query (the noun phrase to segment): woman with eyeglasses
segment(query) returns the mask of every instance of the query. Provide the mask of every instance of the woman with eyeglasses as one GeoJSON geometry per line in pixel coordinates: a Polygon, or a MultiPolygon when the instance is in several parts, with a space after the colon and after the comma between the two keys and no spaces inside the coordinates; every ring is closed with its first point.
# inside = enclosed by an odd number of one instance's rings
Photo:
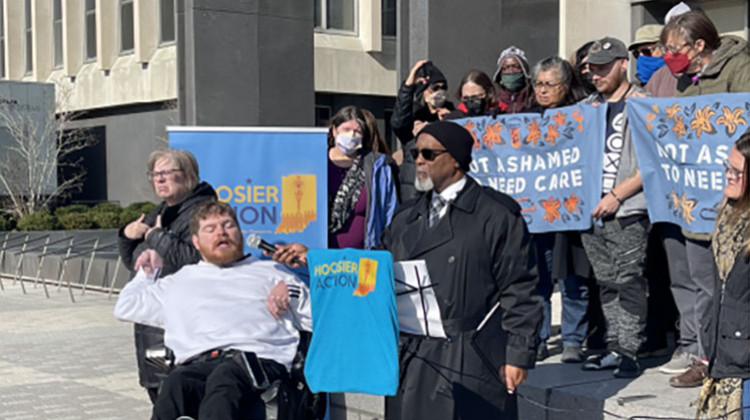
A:
{"type": "Polygon", "coordinates": [[[397,171],[386,145],[379,133],[374,117],[367,111],[354,106],[345,106],[332,117],[328,135],[328,213],[329,217],[328,248],[347,248],[370,249],[377,245],[384,228],[390,221],[398,204],[396,183],[397,171]]]}
{"type": "Polygon", "coordinates": [[[543,113],[545,110],[574,104],[585,98],[587,93],[581,82],[578,74],[568,62],[558,57],[550,57],[535,64],[532,70],[532,85],[534,92],[528,112],[534,112],[543,113]]]}
{"type": "MultiPolygon", "coordinates": [[[[177,271],[185,265],[196,263],[200,260],[200,255],[192,242],[189,227],[189,221],[193,211],[199,204],[217,198],[214,190],[207,182],[199,182],[198,166],[194,156],[186,151],[174,149],[165,149],[152,152],[148,160],[148,178],[156,195],[164,201],[150,214],[144,214],[119,230],[118,235],[119,253],[125,266],[134,274],[139,267],[149,264],[152,253],[158,253],[164,262],[159,276],[169,275],[177,271]]],[[[162,329],[139,324],[135,324],[135,342],[140,384],[147,390],[152,402],[156,399],[160,383],[166,376],[166,372],[147,362],[146,354],[147,350],[164,350],[163,333],[162,329]]]]}
{"type": "Polygon", "coordinates": [[[698,409],[698,413],[710,418],[725,418],[731,420],[750,419],[750,348],[750,129],[735,142],[725,163],[726,183],[724,190],[724,199],[720,205],[712,241],[714,293],[709,310],[710,315],[702,332],[708,360],[707,379],[703,380],[698,409]]]}
{"type": "MultiPolygon", "coordinates": [[[[691,11],[678,16],[665,25],[659,39],[666,49],[664,61],[677,80],[675,96],[684,97],[717,93],[750,92],[750,47],[746,41],[736,36],[720,36],[712,21],[702,11],[691,11]]],[[[710,314],[708,308],[712,298],[716,293],[713,276],[708,268],[712,263],[711,234],[695,234],[682,229],[681,233],[684,237],[686,261],[689,275],[672,280],[672,288],[681,318],[681,341],[691,341],[695,350],[686,356],[683,352],[676,352],[669,364],[673,365],[682,358],[681,371],[674,371],[677,375],[670,378],[669,383],[676,387],[695,387],[700,385],[707,370],[707,347],[710,343],[703,343],[699,328],[709,322],[710,314]]]]}
{"type": "MultiPolygon", "coordinates": [[[[587,332],[588,288],[585,280],[591,276],[591,268],[582,245],[579,232],[559,232],[531,235],[536,247],[538,268],[540,280],[537,288],[543,299],[543,323],[540,332],[541,343],[537,352],[537,360],[541,361],[549,356],[547,341],[551,335],[551,298],[555,278],[562,295],[563,316],[562,314],[563,363],[579,363],[583,360],[582,344],[587,332]]],[[[550,57],[535,64],[531,72],[531,79],[534,92],[530,108],[526,112],[543,113],[547,110],[574,104],[584,98],[586,94],[578,75],[569,62],[557,57],[550,57]]]]}
{"type": "Polygon", "coordinates": [[[448,87],[446,78],[443,74],[430,60],[420,60],[415,63],[408,76],[400,86],[391,118],[391,127],[402,145],[402,149],[395,152],[393,156],[399,166],[400,198],[402,202],[420,195],[414,187],[414,182],[416,171],[415,164],[409,153],[415,148],[415,136],[425,124],[440,120],[445,115],[454,109],[453,104],[448,99],[447,91],[448,87]]]}

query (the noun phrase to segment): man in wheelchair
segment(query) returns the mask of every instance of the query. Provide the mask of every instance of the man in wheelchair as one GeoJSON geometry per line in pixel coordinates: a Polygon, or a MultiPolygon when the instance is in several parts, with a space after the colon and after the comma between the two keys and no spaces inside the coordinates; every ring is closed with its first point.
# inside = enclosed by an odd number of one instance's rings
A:
{"type": "Polygon", "coordinates": [[[152,255],[131,282],[121,291],[113,314],[120,320],[165,328],[165,344],[174,351],[176,365],[163,383],[153,410],[153,419],[173,420],[181,416],[204,419],[238,419],[265,418],[265,405],[261,396],[275,381],[286,381],[300,340],[299,330],[311,331],[309,295],[308,287],[278,263],[243,255],[243,241],[235,212],[227,204],[211,201],[198,206],[190,221],[193,243],[202,256],[202,261],[184,268],[155,282],[161,262],[157,254],[152,255]]]}

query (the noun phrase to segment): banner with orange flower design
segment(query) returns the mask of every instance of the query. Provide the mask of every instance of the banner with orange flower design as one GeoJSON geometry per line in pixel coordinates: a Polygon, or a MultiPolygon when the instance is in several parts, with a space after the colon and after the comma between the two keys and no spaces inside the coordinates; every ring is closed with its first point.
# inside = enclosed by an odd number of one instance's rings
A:
{"type": "Polygon", "coordinates": [[[519,114],[468,118],[454,121],[469,130],[474,139],[473,159],[469,174],[480,183],[510,195],[518,202],[531,233],[572,230],[586,230],[592,226],[591,212],[601,198],[602,170],[606,117],[606,106],[577,105],[548,110],[543,114],[519,114]]]}
{"type": "Polygon", "coordinates": [[[733,144],[750,126],[750,93],[725,93],[681,98],[633,98],[628,101],[627,108],[637,157],[641,171],[651,222],[668,222],[676,224],[692,233],[710,233],[714,229],[716,204],[722,199],[726,182],[723,164],[733,144]]]}

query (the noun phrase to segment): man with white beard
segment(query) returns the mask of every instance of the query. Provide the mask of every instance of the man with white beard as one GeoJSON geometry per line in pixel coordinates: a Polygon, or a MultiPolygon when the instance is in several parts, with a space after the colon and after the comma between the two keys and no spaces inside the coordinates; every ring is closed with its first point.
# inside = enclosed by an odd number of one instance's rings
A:
{"type": "Polygon", "coordinates": [[[173,420],[181,416],[205,419],[232,419],[265,418],[265,405],[259,395],[274,381],[286,377],[299,343],[298,329],[311,330],[309,295],[307,287],[280,264],[243,255],[242,235],[234,212],[228,204],[212,201],[197,207],[190,221],[191,239],[203,258],[198,264],[185,266],[175,273],[156,282],[145,271],[161,266],[158,255],[152,256],[150,267],[144,267],[120,293],[113,315],[121,320],[165,328],[165,344],[174,351],[177,365],[164,382],[154,407],[152,418],[173,420]]]}
{"type": "MultiPolygon", "coordinates": [[[[426,194],[401,206],[382,236],[381,247],[391,252],[395,261],[424,260],[428,269],[447,339],[402,334],[400,353],[400,383],[396,396],[386,399],[386,419],[471,418],[516,419],[517,415],[516,389],[526,379],[528,370],[534,367],[541,317],[541,301],[536,292],[538,279],[535,259],[531,250],[531,238],[517,203],[507,195],[480,185],[468,176],[473,140],[471,134],[461,126],[451,122],[440,121],[427,124],[417,135],[416,147],[412,152],[416,165],[415,187],[426,194]],[[499,367],[484,361],[472,344],[472,336],[480,323],[497,303],[499,316],[491,318],[486,325],[494,332],[482,346],[485,353],[498,357],[499,367]]],[[[278,245],[273,259],[294,266],[306,261],[306,246],[299,244],[278,245]]]]}

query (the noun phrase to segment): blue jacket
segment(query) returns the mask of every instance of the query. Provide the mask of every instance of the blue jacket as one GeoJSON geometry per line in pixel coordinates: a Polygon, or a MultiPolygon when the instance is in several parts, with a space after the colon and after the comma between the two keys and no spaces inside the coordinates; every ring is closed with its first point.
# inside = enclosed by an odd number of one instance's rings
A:
{"type": "Polygon", "coordinates": [[[385,227],[390,224],[394,213],[398,206],[396,180],[389,156],[378,152],[370,152],[364,156],[365,184],[367,196],[367,204],[365,217],[366,225],[364,249],[372,249],[378,245],[385,227]]]}

